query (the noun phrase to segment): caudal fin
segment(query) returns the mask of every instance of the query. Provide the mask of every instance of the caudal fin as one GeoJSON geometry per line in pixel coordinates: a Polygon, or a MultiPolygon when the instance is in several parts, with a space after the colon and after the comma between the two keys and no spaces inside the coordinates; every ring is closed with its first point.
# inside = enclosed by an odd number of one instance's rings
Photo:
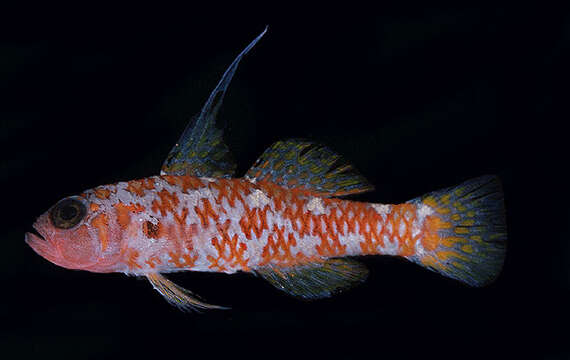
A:
{"type": "Polygon", "coordinates": [[[419,206],[426,205],[425,212],[431,214],[425,219],[429,239],[431,246],[425,247],[411,259],[419,264],[443,275],[463,282],[473,286],[483,286],[491,282],[500,274],[504,260],[507,240],[503,195],[502,188],[498,177],[489,175],[469,180],[455,187],[433,192],[416,199],[409,201],[419,206]]]}

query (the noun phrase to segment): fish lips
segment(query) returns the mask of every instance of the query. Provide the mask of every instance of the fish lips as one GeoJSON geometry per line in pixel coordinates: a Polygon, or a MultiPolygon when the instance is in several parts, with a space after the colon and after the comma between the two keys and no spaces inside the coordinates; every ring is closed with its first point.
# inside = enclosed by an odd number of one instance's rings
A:
{"type": "Polygon", "coordinates": [[[58,261],[61,257],[55,245],[46,238],[41,229],[37,224],[34,224],[33,227],[37,234],[29,232],[25,234],[25,241],[35,252],[49,261],[56,264],[61,261],[58,261]]]}

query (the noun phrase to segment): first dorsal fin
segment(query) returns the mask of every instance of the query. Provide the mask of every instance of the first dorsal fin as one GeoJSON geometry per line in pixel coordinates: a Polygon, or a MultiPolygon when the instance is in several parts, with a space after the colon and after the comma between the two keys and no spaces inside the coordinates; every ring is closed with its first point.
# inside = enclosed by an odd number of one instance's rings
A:
{"type": "Polygon", "coordinates": [[[368,272],[367,268],[362,264],[354,260],[343,258],[328,259],[321,263],[311,263],[289,267],[265,266],[255,271],[277,288],[294,296],[306,299],[316,299],[329,297],[338,292],[351,287],[362,282],[367,278],[368,272]]]}
{"type": "Polygon", "coordinates": [[[360,193],[373,190],[373,186],[348,162],[339,155],[325,146],[301,139],[293,139],[277,142],[267,149],[245,175],[252,181],[267,180],[284,187],[291,188],[304,188],[312,191],[322,196],[339,196],[360,193]]]}
{"type": "Polygon", "coordinates": [[[196,298],[196,295],[189,291],[179,286],[158,273],[153,273],[145,275],[154,288],[171,304],[184,311],[204,309],[229,309],[226,307],[208,304],[196,298]]]}
{"type": "Polygon", "coordinates": [[[226,71],[204,105],[199,114],[193,117],[180,138],[168,155],[161,169],[161,174],[178,175],[187,175],[199,177],[231,177],[235,171],[236,165],[226,144],[223,139],[223,131],[215,126],[216,116],[221,105],[227,89],[242,57],[249,52],[254,45],[260,40],[267,30],[267,28],[254,39],[235,59],[226,71]]]}

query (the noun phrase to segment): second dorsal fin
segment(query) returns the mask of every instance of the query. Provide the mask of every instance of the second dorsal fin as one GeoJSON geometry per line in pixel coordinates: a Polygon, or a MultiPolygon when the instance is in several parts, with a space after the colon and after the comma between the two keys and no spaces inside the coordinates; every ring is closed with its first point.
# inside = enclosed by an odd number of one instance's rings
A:
{"type": "Polygon", "coordinates": [[[317,193],[322,196],[339,196],[360,193],[373,190],[373,186],[348,162],[339,155],[323,145],[300,139],[292,139],[277,142],[267,149],[249,170],[246,175],[251,181],[268,180],[278,185],[290,188],[303,188],[317,193]]]}

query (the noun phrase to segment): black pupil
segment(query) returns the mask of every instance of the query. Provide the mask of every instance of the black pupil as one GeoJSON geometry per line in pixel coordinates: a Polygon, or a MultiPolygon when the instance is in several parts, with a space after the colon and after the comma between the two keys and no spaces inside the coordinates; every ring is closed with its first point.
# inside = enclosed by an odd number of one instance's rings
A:
{"type": "Polygon", "coordinates": [[[61,219],[66,220],[70,220],[77,216],[78,212],[77,208],[75,206],[71,205],[66,205],[68,206],[63,206],[60,210],[60,215],[61,219]]]}

